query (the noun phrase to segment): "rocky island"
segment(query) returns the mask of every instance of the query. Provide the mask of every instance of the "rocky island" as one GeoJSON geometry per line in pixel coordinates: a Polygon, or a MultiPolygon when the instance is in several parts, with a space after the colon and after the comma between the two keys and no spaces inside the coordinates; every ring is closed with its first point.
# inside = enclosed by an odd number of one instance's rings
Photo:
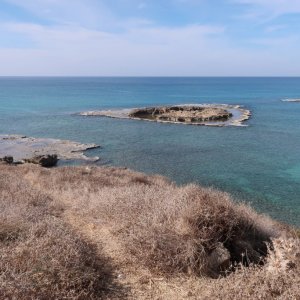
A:
{"type": "Polygon", "coordinates": [[[251,114],[250,111],[243,108],[237,105],[232,105],[220,104],[216,105],[210,104],[194,104],[192,105],[183,105],[163,106],[140,108],[116,110],[109,110],[81,112],[79,115],[84,116],[102,116],[116,118],[124,118],[142,120],[159,122],[170,123],[176,123],[194,125],[219,126],[241,126],[244,121],[248,120],[251,114]]]}
{"type": "Polygon", "coordinates": [[[222,108],[212,107],[188,106],[172,106],[168,107],[157,107],[137,109],[133,110],[129,115],[130,117],[135,118],[154,120],[161,121],[179,122],[188,123],[195,123],[210,121],[222,121],[227,120],[232,117],[232,113],[222,108]]]}

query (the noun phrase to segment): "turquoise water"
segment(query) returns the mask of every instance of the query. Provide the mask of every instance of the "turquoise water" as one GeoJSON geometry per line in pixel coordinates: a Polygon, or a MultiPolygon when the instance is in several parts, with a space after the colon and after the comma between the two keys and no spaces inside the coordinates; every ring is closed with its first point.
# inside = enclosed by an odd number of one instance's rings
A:
{"type": "Polygon", "coordinates": [[[284,98],[300,98],[300,78],[7,78],[1,77],[0,82],[0,133],[17,134],[39,137],[51,137],[100,144],[103,148],[90,151],[89,155],[97,155],[101,157],[100,164],[123,166],[148,173],[157,173],[165,175],[178,183],[196,182],[206,186],[213,186],[231,193],[238,199],[249,202],[257,209],[278,219],[296,225],[300,224],[300,103],[280,102],[284,98]],[[203,103],[215,103],[241,104],[252,111],[253,116],[247,123],[249,127],[211,127],[185,126],[178,124],[162,124],[149,122],[103,118],[88,118],[74,115],[75,112],[98,109],[123,108],[163,104],[203,103]]]}

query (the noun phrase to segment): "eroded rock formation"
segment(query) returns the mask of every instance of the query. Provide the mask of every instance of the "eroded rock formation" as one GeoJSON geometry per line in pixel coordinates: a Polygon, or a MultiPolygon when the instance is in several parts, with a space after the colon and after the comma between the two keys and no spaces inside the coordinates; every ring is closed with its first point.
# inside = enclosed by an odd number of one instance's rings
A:
{"type": "Polygon", "coordinates": [[[83,144],[72,141],[46,138],[36,138],[17,135],[0,135],[0,161],[11,164],[13,163],[17,164],[25,162],[39,164],[45,167],[56,166],[58,159],[67,160],[80,160],[95,161],[99,160],[99,157],[86,157],[83,152],[89,149],[97,148],[100,146],[93,144],[83,144]]]}
{"type": "Polygon", "coordinates": [[[137,109],[133,110],[129,115],[129,117],[134,118],[146,119],[162,121],[178,122],[189,123],[195,123],[211,121],[223,121],[227,120],[232,117],[232,113],[225,109],[216,107],[194,106],[167,106],[163,107],[156,107],[137,109]]]}

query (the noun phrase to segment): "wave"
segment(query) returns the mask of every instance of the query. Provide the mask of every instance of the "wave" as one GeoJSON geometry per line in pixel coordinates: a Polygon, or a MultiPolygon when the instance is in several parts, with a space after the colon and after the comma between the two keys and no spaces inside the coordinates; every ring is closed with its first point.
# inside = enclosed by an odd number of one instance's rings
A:
{"type": "Polygon", "coordinates": [[[300,102],[300,98],[289,98],[285,99],[280,100],[283,102],[300,102]]]}

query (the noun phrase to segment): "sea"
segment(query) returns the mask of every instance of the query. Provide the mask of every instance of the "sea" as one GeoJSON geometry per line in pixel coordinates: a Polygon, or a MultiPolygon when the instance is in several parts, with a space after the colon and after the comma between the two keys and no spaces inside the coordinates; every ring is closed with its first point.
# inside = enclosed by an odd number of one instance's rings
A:
{"type": "MultiPolygon", "coordinates": [[[[73,140],[78,142],[100,144],[101,148],[87,151],[87,155],[100,157],[98,165],[126,167],[149,174],[160,174],[168,177],[179,185],[194,183],[219,189],[230,193],[235,200],[248,203],[257,210],[283,222],[300,226],[300,102],[283,102],[282,99],[300,99],[300,78],[261,78],[231,77],[227,78],[209,77],[148,77],[112,77],[0,77],[0,134],[18,134],[36,137],[44,137],[73,140]],[[242,127],[222,127],[190,126],[178,124],[168,124],[126,119],[115,119],[104,117],[87,117],[76,115],[81,111],[132,108],[172,104],[191,104],[194,103],[216,103],[241,105],[252,112],[252,118],[242,127]]],[[[74,165],[82,162],[60,162],[60,165],[74,165]]]]}

